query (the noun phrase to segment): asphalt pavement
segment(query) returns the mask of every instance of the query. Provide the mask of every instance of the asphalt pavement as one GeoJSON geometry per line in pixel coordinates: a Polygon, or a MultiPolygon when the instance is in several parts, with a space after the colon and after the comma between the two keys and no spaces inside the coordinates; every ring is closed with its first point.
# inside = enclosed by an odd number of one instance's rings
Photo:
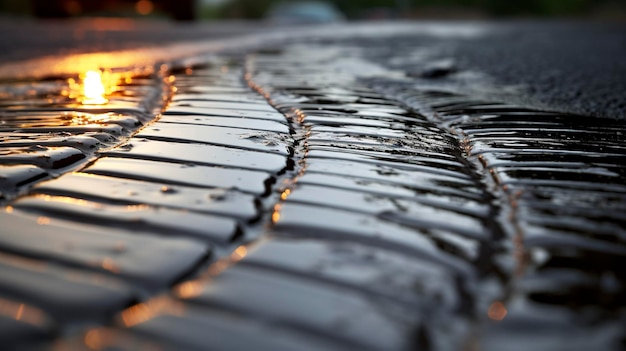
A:
{"type": "Polygon", "coordinates": [[[179,24],[108,19],[104,21],[40,22],[7,20],[1,25],[20,33],[3,39],[0,102],[0,343],[14,349],[125,350],[141,349],[386,350],[621,350],[626,345],[625,318],[626,197],[624,132],[624,25],[574,22],[423,22],[338,24],[321,27],[277,27],[255,24],[179,24]],[[103,97],[89,97],[83,82],[85,69],[103,69],[103,97]]]}
{"type": "MultiPolygon", "coordinates": [[[[475,94],[482,94],[512,102],[542,108],[581,114],[623,119],[626,108],[624,78],[626,74],[626,24],[577,21],[525,21],[480,22],[419,22],[413,30],[408,29],[394,37],[393,42],[375,51],[374,55],[388,56],[398,52],[406,53],[405,58],[388,65],[419,76],[424,67],[437,67],[443,63],[448,73],[431,78],[429,83],[446,84],[452,89],[460,89],[475,94]],[[451,27],[448,32],[436,28],[451,27]]],[[[259,35],[258,42],[282,40],[284,36],[300,39],[315,37],[318,30],[301,27],[275,27],[265,22],[226,22],[186,24],[164,21],[121,19],[79,19],[71,21],[43,21],[4,18],[0,22],[0,29],[5,34],[0,40],[0,63],[16,63],[43,57],[76,54],[111,52],[185,43],[202,47],[201,42],[231,38],[236,42],[243,36],[259,35]]],[[[362,28],[390,27],[393,23],[352,24],[353,30],[344,27],[339,32],[363,32],[362,28]]],[[[329,30],[322,27],[320,37],[328,36],[333,28],[329,30]]],[[[367,40],[367,28],[363,40],[367,40]]]]}

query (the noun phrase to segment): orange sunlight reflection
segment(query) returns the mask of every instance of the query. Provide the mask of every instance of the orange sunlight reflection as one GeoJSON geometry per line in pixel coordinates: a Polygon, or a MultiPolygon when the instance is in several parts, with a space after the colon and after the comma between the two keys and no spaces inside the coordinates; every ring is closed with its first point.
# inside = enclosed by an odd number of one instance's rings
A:
{"type": "Polygon", "coordinates": [[[244,246],[239,246],[231,255],[231,259],[235,262],[242,260],[247,254],[248,251],[246,247],[244,246]]]}
{"type": "Polygon", "coordinates": [[[94,329],[89,331],[85,334],[84,341],[87,346],[88,347],[93,350],[100,350],[104,348],[104,345],[107,345],[107,341],[110,337],[106,330],[94,329]]]}
{"type": "Polygon", "coordinates": [[[118,266],[112,258],[108,257],[104,257],[101,262],[101,267],[106,270],[116,274],[119,274],[121,271],[120,267],[118,266]]]}
{"type": "Polygon", "coordinates": [[[281,200],[286,200],[291,193],[291,190],[289,189],[284,190],[281,194],[281,200]]]}
{"type": "MultiPolygon", "coordinates": [[[[128,333],[121,332],[115,328],[97,327],[87,331],[84,335],[83,339],[84,345],[90,350],[106,350],[115,349],[150,351],[162,351],[165,349],[162,346],[147,340],[141,340],[128,333]]],[[[51,350],[58,351],[72,350],[79,349],[83,351],[84,347],[77,347],[76,344],[71,343],[59,343],[57,347],[51,350]]]]}
{"type": "Polygon", "coordinates": [[[40,326],[44,324],[46,320],[46,317],[43,312],[36,308],[20,303],[0,298],[0,316],[2,316],[17,320],[31,325],[40,326]]]}
{"type": "Polygon", "coordinates": [[[121,317],[123,324],[127,327],[131,327],[145,322],[164,314],[167,314],[181,316],[184,314],[184,306],[180,303],[167,297],[158,297],[149,301],[132,306],[122,312],[121,317]]]}
{"type": "Polygon", "coordinates": [[[504,319],[505,318],[507,314],[507,310],[505,306],[502,302],[498,301],[497,301],[493,303],[489,306],[488,313],[487,313],[489,318],[492,320],[496,321],[500,321],[504,319]]]}
{"type": "Polygon", "coordinates": [[[212,264],[208,269],[208,274],[212,276],[218,275],[220,274],[230,266],[230,263],[226,260],[219,260],[212,264]]]}
{"type": "Polygon", "coordinates": [[[189,299],[197,297],[201,295],[204,290],[203,283],[199,281],[190,281],[184,283],[180,285],[177,289],[178,296],[184,299],[189,299]]]}
{"type": "Polygon", "coordinates": [[[238,247],[232,252],[230,256],[218,260],[210,265],[207,271],[208,276],[206,275],[202,276],[198,279],[180,284],[175,290],[179,298],[190,299],[201,295],[205,290],[208,283],[212,277],[220,274],[232,265],[235,264],[243,259],[248,255],[249,249],[244,245],[238,247]]]}
{"type": "Polygon", "coordinates": [[[280,204],[276,204],[274,207],[274,208],[271,219],[273,224],[275,224],[280,220],[281,216],[280,214],[281,206],[280,204]]]}
{"type": "Polygon", "coordinates": [[[86,72],[85,76],[83,80],[83,91],[84,99],[82,103],[85,105],[100,105],[105,104],[109,101],[105,98],[106,90],[103,81],[102,76],[102,72],[98,71],[91,70],[86,72]]]}
{"type": "Polygon", "coordinates": [[[50,218],[42,216],[39,216],[37,220],[37,224],[42,225],[47,225],[51,223],[50,218]]]}

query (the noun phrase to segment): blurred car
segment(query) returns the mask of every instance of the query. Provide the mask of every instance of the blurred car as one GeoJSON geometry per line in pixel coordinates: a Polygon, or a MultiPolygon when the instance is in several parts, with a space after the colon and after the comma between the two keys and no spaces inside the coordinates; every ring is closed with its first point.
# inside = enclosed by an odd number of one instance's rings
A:
{"type": "Polygon", "coordinates": [[[299,1],[295,2],[280,2],[271,6],[266,15],[267,20],[274,23],[285,24],[292,24],[305,23],[310,24],[327,23],[340,22],[345,20],[345,16],[331,3],[320,1],[299,1]]]}
{"type": "Polygon", "coordinates": [[[134,11],[143,15],[150,13],[156,10],[166,13],[173,18],[177,20],[192,20],[196,18],[195,4],[195,0],[31,0],[32,11],[35,16],[39,18],[63,18],[88,14],[100,11],[114,11],[134,7],[134,11]]]}

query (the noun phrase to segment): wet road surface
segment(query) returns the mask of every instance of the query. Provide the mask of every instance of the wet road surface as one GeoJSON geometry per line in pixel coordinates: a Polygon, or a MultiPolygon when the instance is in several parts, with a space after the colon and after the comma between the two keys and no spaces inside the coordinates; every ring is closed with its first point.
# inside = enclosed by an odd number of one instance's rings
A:
{"type": "MultiPolygon", "coordinates": [[[[621,270],[626,252],[623,122],[512,103],[500,94],[485,96],[485,91],[452,89],[445,69],[421,61],[408,72],[397,64],[407,59],[406,51],[385,51],[392,41],[412,32],[391,27],[376,34],[349,29],[312,39],[280,37],[265,48],[244,45],[154,66],[137,66],[108,72],[107,104],[85,105],[76,74],[31,80],[6,80],[1,97],[0,183],[3,209],[0,236],[0,338],[4,345],[24,349],[129,350],[155,347],[163,349],[294,349],[553,350],[624,349],[626,338],[626,278],[621,270]]],[[[434,34],[460,38],[467,30],[434,34]]]]}

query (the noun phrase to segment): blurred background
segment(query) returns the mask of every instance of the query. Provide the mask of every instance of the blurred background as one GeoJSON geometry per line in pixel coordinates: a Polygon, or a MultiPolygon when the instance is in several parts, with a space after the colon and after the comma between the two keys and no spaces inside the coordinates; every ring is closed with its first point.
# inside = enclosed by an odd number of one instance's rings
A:
{"type": "Polygon", "coordinates": [[[517,18],[545,17],[589,18],[626,20],[626,0],[344,0],[322,1],[246,0],[0,0],[0,12],[4,15],[40,18],[66,18],[79,16],[169,18],[182,21],[197,20],[260,19],[278,22],[330,22],[346,20],[408,19],[475,19],[509,17],[517,18]]]}

